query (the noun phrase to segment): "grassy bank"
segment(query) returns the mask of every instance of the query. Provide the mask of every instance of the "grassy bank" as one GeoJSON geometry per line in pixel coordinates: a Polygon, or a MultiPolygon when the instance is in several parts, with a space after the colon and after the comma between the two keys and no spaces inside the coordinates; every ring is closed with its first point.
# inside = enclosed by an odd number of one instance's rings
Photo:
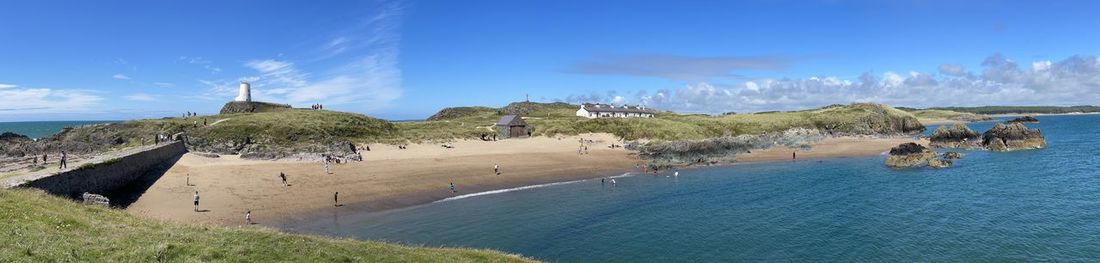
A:
{"type": "Polygon", "coordinates": [[[919,110],[914,109],[909,111],[911,113],[915,116],[923,123],[965,122],[983,121],[992,120],[992,117],[982,114],[978,114],[966,112],[961,112],[946,110],[931,110],[933,109],[919,110]]]}
{"type": "Polygon", "coordinates": [[[430,248],[409,247],[371,241],[362,241],[287,234],[255,227],[227,228],[179,225],[134,217],[122,211],[93,206],[80,205],[69,200],[51,196],[35,190],[0,190],[0,231],[4,236],[0,241],[0,262],[46,262],[65,261],[88,262],[182,262],[209,261],[264,262],[521,262],[529,260],[488,250],[430,248]]]}
{"type": "Polygon", "coordinates": [[[990,115],[995,114],[1054,114],[1077,113],[1091,113],[1100,112],[1100,106],[1081,105],[1083,106],[992,106],[970,107],[940,107],[928,108],[935,110],[943,110],[981,114],[986,114],[990,115]]]}

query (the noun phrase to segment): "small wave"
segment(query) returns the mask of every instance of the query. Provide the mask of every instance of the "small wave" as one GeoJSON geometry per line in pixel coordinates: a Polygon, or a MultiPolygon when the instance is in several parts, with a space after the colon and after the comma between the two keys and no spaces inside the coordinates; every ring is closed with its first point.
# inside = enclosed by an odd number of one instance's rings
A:
{"type": "MultiPolygon", "coordinates": [[[[546,187],[552,186],[569,184],[591,180],[592,179],[583,179],[579,180],[569,181],[523,186],[519,187],[496,190],[487,191],[468,194],[460,195],[443,199],[432,203],[437,203],[468,198],[473,197],[479,196],[496,194],[516,191],[546,187]]],[[[636,175],[636,174],[628,172],[620,175],[608,177],[609,178],[617,178],[628,177],[636,175]]]]}

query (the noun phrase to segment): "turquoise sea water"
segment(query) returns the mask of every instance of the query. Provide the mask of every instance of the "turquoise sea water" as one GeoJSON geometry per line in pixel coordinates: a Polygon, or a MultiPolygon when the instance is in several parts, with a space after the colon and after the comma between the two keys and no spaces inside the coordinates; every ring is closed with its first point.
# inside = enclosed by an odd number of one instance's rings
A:
{"type": "Polygon", "coordinates": [[[7,132],[11,132],[27,136],[33,138],[43,138],[58,132],[65,127],[69,127],[105,123],[118,122],[116,121],[36,121],[32,122],[0,122],[0,133],[7,132]]]}
{"type": "MultiPolygon", "coordinates": [[[[1100,155],[1094,141],[1100,137],[1100,115],[1079,116],[1040,116],[1042,123],[1027,126],[1041,128],[1048,141],[1048,149],[1002,153],[971,151],[951,169],[894,170],[883,166],[883,157],[847,158],[752,164],[682,170],[679,177],[642,175],[619,178],[617,186],[601,185],[600,179],[471,197],[386,212],[348,216],[336,214],[309,227],[308,232],[430,246],[454,246],[495,249],[555,262],[608,262],[859,261],[1095,261],[1100,259],[1100,155]]],[[[986,130],[992,123],[971,124],[979,132],[986,130]]]]}

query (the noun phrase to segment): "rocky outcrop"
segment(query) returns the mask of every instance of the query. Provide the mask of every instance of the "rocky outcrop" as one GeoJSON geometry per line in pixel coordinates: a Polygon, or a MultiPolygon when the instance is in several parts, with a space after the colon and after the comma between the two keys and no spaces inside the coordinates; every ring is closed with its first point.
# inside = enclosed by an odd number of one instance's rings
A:
{"type": "Polygon", "coordinates": [[[947,168],[951,166],[952,165],[952,161],[951,160],[943,159],[932,159],[928,161],[928,166],[932,168],[947,168]]]}
{"type": "Polygon", "coordinates": [[[892,148],[891,149],[888,156],[885,161],[885,164],[890,167],[899,168],[920,167],[929,165],[929,162],[935,159],[937,155],[936,152],[921,145],[914,143],[905,143],[892,148]]]}
{"type": "Polygon", "coordinates": [[[1013,119],[1006,122],[1007,123],[1038,123],[1039,121],[1038,119],[1033,116],[1027,115],[1029,116],[1024,116],[1013,119]]]}
{"type": "Polygon", "coordinates": [[[949,129],[947,126],[941,126],[935,130],[931,136],[929,145],[933,147],[950,148],[970,148],[979,147],[979,145],[981,134],[978,133],[972,130],[965,124],[952,124],[949,129]]]}
{"type": "Polygon", "coordinates": [[[279,111],[291,109],[291,106],[286,104],[281,104],[262,102],[254,102],[233,101],[226,103],[220,111],[221,114],[242,113],[251,113],[264,112],[279,111]]]}
{"type": "Polygon", "coordinates": [[[1045,139],[1039,129],[1029,129],[1021,123],[1012,123],[1010,124],[997,124],[982,135],[982,146],[994,151],[1009,151],[1016,150],[1045,148],[1046,144],[1045,139]]]}
{"type": "Polygon", "coordinates": [[[942,156],[942,158],[947,160],[954,159],[962,159],[965,155],[961,153],[952,151],[948,152],[945,152],[942,156]]]}

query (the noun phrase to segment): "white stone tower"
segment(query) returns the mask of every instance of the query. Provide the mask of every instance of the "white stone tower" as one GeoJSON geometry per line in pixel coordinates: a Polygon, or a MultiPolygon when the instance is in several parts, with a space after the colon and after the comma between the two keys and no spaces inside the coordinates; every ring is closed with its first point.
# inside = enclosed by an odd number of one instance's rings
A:
{"type": "Polygon", "coordinates": [[[250,89],[250,83],[246,81],[241,81],[240,83],[239,94],[235,99],[234,101],[247,102],[251,102],[250,89]]]}

